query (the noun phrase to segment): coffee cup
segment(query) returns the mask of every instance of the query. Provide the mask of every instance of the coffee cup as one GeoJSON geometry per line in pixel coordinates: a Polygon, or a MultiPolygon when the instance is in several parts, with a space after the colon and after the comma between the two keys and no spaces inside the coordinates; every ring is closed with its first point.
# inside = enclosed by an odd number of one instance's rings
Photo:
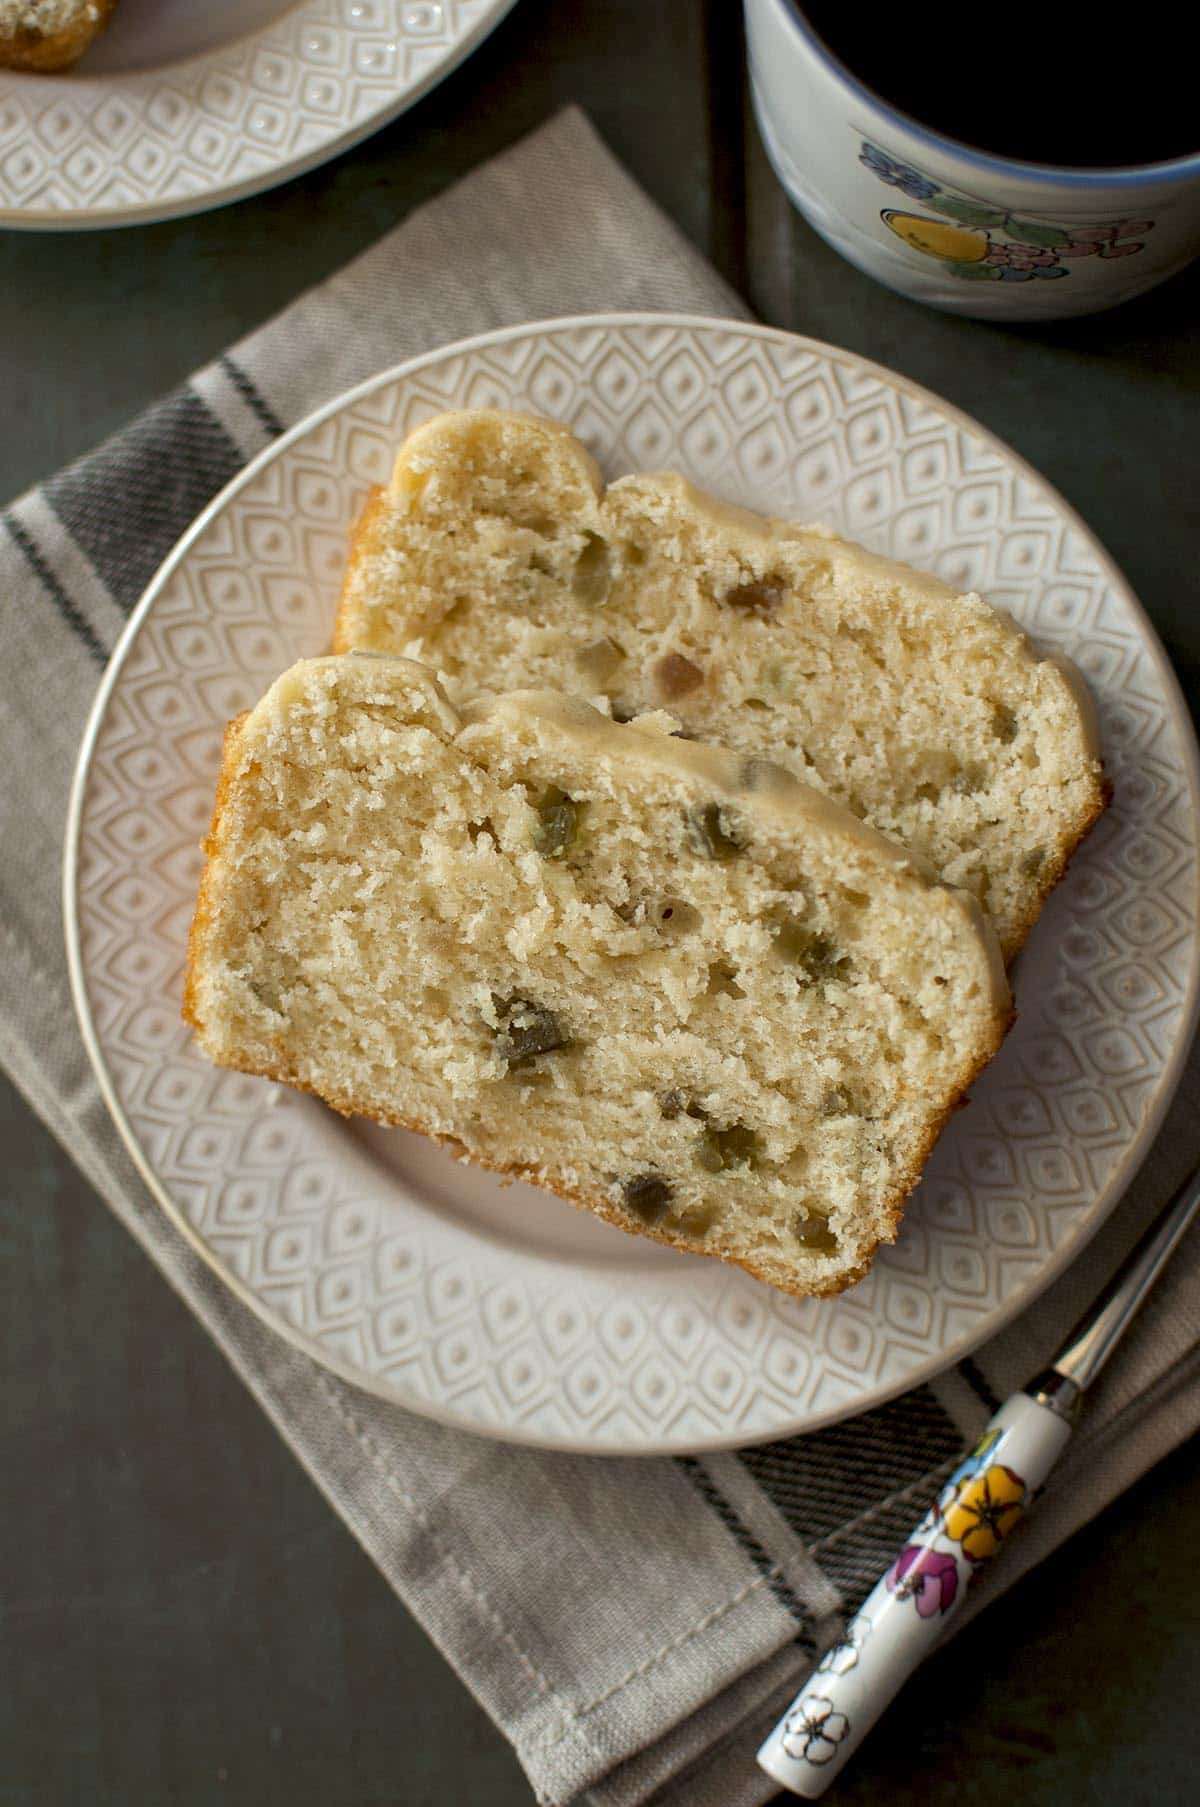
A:
{"type": "Polygon", "coordinates": [[[1002,321],[1066,318],[1114,307],[1173,275],[1200,252],[1200,154],[1126,167],[1057,167],[1019,161],[969,146],[924,125],[873,90],[826,45],[795,0],[745,0],[753,104],[767,153],[788,196],[817,232],[853,264],[893,290],[948,311],[1002,321]]]}

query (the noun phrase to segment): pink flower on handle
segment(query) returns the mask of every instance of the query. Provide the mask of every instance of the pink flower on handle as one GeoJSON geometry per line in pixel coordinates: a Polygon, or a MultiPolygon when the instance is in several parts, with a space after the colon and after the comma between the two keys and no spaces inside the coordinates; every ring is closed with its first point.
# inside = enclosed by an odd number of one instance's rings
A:
{"type": "Polygon", "coordinates": [[[911,1598],[921,1618],[930,1618],[948,1611],[954,1603],[958,1585],[958,1568],[953,1556],[910,1543],[901,1553],[886,1578],[887,1588],[900,1599],[911,1598]]]}

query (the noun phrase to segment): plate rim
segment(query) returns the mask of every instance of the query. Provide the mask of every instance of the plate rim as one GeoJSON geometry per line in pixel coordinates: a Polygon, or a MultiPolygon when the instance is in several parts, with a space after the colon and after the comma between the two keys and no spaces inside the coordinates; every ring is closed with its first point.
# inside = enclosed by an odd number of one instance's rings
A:
{"type": "Polygon", "coordinates": [[[260,451],[208,503],[168,553],[138,601],[118,638],[89,711],[71,784],[62,866],[62,902],[70,990],[82,1039],[107,1108],[136,1167],[156,1203],[215,1274],[260,1321],[323,1368],[366,1393],[432,1421],[493,1440],[568,1454],[652,1457],[738,1449],[816,1431],[877,1407],[944,1372],[998,1334],[1037,1301],[1087,1247],[1124,1196],[1149,1152],[1178,1088],[1200,1017],[1200,745],[1177,675],[1145,607],[1098,536],[1050,482],[1000,437],[932,390],[860,354],[787,329],[715,315],[634,310],[558,316],[482,332],[389,366],[325,402],[260,451]],[[1163,688],[1173,727],[1178,731],[1198,859],[1194,876],[1196,905],[1180,1028],[1153,1100],[1116,1163],[1099,1202],[1032,1279],[975,1327],[919,1362],[894,1383],[878,1384],[851,1401],[747,1436],[721,1433],[676,1444],[554,1436],[527,1429],[481,1423],[439,1403],[415,1397],[355,1367],[268,1308],[252,1288],[223,1264],[171,1197],[144,1153],[113,1084],[92,1016],[80,938],[78,868],[84,798],[95,745],[126,659],[155,601],[195,542],[238,493],[298,441],[348,406],[437,362],[540,332],[655,327],[740,333],[854,367],[922,402],[1001,454],[1020,475],[1037,486],[1093,551],[1104,575],[1135,617],[1163,688]]]}
{"type": "MultiPolygon", "coordinates": [[[[468,58],[513,9],[518,0],[491,0],[488,8],[469,30],[422,77],[388,101],[311,150],[281,159],[257,174],[193,194],[104,208],[76,207],[60,209],[0,205],[0,228],[29,232],[86,231],[162,223],[210,211],[245,200],[309,172],[334,159],[394,121],[426,96],[468,58]]],[[[88,90],[100,97],[121,92],[124,81],[203,65],[236,46],[252,44],[280,23],[278,19],[249,32],[239,33],[222,45],[146,69],[119,74],[35,74],[14,70],[0,71],[0,99],[6,87],[22,78],[36,81],[50,94],[55,82],[68,82],[76,90],[88,90]]],[[[293,10],[303,12],[309,0],[298,0],[293,10]]]]}

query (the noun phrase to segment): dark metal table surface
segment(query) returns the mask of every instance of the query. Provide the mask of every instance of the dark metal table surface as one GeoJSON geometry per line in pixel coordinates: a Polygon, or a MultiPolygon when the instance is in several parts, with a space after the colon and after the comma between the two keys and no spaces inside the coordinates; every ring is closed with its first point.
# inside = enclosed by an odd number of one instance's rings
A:
{"type": "MultiPolygon", "coordinates": [[[[5,1259],[0,1412],[0,1807],[236,1804],[246,1807],[460,1802],[526,1807],[531,1793],[508,1748],[321,1499],[180,1303],[11,1090],[0,1091],[0,1245],[5,1259]]],[[[269,194],[221,211],[156,227],[78,235],[0,233],[0,490],[6,497],[84,449],[435,192],[570,100],[581,102],[638,179],[768,321],[846,345],[931,386],[1009,440],[1062,490],[1106,541],[1146,603],[1195,702],[1200,652],[1194,488],[1200,456],[1200,265],[1111,316],[1015,331],[939,316],[888,294],[838,260],[790,211],[762,155],[747,108],[736,0],[524,0],[473,58],[411,113],[339,161],[269,194]]],[[[1194,1442],[1176,1454],[961,1635],[915,1679],[837,1792],[837,1801],[908,1807],[1068,1807],[1199,1800],[1200,1464],[1194,1442]]]]}

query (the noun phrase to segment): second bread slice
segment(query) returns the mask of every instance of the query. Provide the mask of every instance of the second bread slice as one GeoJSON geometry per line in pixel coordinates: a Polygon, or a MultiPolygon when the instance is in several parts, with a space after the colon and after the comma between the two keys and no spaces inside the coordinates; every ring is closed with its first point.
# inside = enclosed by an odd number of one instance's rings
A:
{"type": "Polygon", "coordinates": [[[774,759],[930,861],[945,881],[970,888],[993,919],[1007,958],[1017,951],[1076,844],[1103,807],[1105,791],[1090,708],[1079,676],[1058,661],[1039,657],[1013,623],[980,599],[824,533],[722,505],[675,474],[627,476],[606,489],[585,449],[558,423],[498,411],[445,414],[414,432],[400,449],[391,483],[372,498],[355,535],[335,644],[410,654],[441,672],[453,700],[532,685],[605,699],[620,718],[666,706],[698,738],[774,759]]]}
{"type": "Polygon", "coordinates": [[[550,1188],[630,1231],[733,1262],[793,1293],[835,1292],[862,1274],[879,1242],[893,1238],[903,1205],[947,1114],[1003,1036],[1011,1010],[997,943],[972,900],[938,884],[902,851],[778,768],[611,722],[581,701],[528,692],[456,713],[425,669],[403,660],[344,657],[298,664],[230,731],[190,950],[186,1013],[214,1061],[313,1090],[337,1109],[428,1132],[472,1160],[550,1188]]]}

